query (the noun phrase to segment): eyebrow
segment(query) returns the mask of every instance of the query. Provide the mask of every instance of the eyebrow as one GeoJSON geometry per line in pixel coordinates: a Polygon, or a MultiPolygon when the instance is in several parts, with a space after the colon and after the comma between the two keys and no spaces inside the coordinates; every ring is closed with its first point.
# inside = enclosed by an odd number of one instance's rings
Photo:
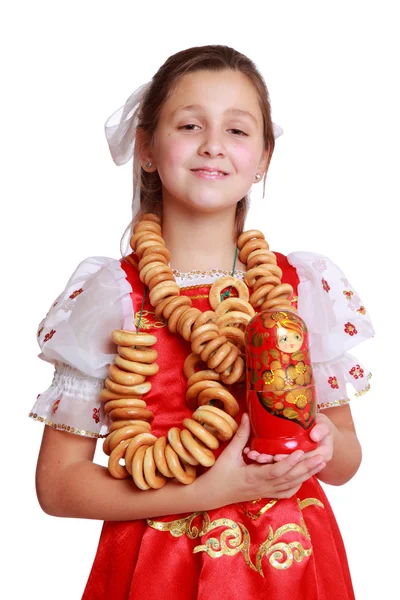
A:
{"type": "MultiPolygon", "coordinates": [[[[256,119],[250,112],[240,109],[234,108],[230,108],[225,111],[224,115],[225,114],[232,114],[238,116],[246,116],[250,118],[257,126],[258,124],[256,119]]],[[[172,116],[179,112],[203,111],[203,106],[195,104],[191,105],[181,106],[173,111],[172,116]]]]}

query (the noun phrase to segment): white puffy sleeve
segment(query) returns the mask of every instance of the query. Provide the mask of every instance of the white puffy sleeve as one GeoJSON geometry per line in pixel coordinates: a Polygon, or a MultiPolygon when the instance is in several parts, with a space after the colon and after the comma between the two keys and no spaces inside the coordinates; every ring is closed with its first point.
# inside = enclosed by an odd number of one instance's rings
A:
{"type": "Polygon", "coordinates": [[[300,280],[298,288],[298,311],[308,327],[310,353],[316,385],[319,409],[342,405],[350,401],[349,387],[354,395],[359,396],[369,389],[369,379],[371,375],[358,359],[347,351],[375,334],[367,311],[362,301],[341,270],[328,257],[308,252],[294,252],[287,257],[290,264],[295,267],[300,280]]]}
{"type": "Polygon", "coordinates": [[[102,437],[108,433],[108,427],[99,398],[99,393],[107,376],[108,365],[113,362],[115,355],[115,347],[111,341],[111,330],[121,328],[132,328],[134,316],[130,294],[132,290],[126,279],[119,260],[102,257],[93,257],[85,260],[79,265],[71,277],[62,293],[53,304],[44,320],[40,323],[37,335],[41,351],[40,358],[53,364],[55,368],[52,385],[38,396],[29,416],[52,427],[88,437],[102,437]]]}

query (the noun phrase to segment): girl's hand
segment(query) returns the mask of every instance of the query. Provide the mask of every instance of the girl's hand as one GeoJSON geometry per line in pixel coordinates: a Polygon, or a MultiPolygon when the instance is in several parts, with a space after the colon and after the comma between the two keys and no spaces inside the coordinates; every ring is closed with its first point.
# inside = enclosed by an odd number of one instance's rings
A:
{"type": "Polygon", "coordinates": [[[324,459],[319,456],[306,457],[302,451],[296,451],[274,464],[252,464],[248,465],[244,462],[242,454],[250,433],[249,419],[247,415],[243,415],[241,424],[235,436],[213,466],[191,485],[197,487],[196,492],[202,496],[208,508],[217,507],[232,503],[253,500],[257,498],[288,498],[294,495],[305,481],[325,467],[324,459]]]}
{"type": "MultiPolygon", "coordinates": [[[[333,453],[333,431],[334,425],[328,417],[322,413],[317,413],[316,418],[316,423],[310,433],[310,437],[313,441],[318,443],[318,447],[316,449],[304,454],[304,458],[316,457],[317,456],[321,458],[326,464],[332,459],[333,453]]],[[[278,462],[285,459],[288,455],[284,454],[278,454],[273,457],[274,461],[278,462]]]]}

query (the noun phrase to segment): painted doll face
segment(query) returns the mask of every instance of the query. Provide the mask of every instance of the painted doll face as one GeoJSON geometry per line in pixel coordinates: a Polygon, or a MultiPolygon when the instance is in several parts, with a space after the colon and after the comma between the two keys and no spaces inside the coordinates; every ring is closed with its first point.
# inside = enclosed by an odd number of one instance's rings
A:
{"type": "Polygon", "coordinates": [[[298,332],[290,330],[283,328],[279,328],[278,331],[277,341],[278,343],[278,348],[282,351],[290,354],[295,352],[301,348],[303,341],[303,336],[298,332]]]}

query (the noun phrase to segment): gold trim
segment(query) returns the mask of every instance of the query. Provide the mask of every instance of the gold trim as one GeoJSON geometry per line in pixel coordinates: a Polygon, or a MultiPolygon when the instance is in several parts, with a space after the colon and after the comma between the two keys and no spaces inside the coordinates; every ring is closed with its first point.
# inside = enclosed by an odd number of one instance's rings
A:
{"type": "Polygon", "coordinates": [[[53,428],[54,429],[66,431],[75,434],[83,436],[81,437],[98,438],[103,438],[107,437],[107,434],[101,436],[99,433],[87,431],[82,429],[72,427],[68,425],[58,423],[57,424],[32,412],[28,415],[35,420],[53,428]]]}
{"type": "MultiPolygon", "coordinates": [[[[303,509],[313,505],[324,509],[323,503],[316,498],[307,498],[301,501],[297,500],[301,515],[300,524],[292,523],[284,524],[275,531],[269,526],[267,539],[259,548],[256,554],[254,565],[250,555],[250,548],[251,544],[250,533],[243,523],[237,522],[227,518],[222,518],[211,521],[207,512],[196,512],[184,518],[168,522],[161,522],[148,519],[147,523],[152,528],[162,532],[168,532],[174,537],[185,535],[190,539],[201,537],[220,527],[226,528],[216,537],[210,537],[202,544],[195,546],[192,553],[206,552],[209,557],[216,558],[223,556],[234,556],[241,553],[247,565],[264,577],[262,566],[263,557],[269,557],[269,565],[278,570],[287,570],[295,562],[299,563],[312,554],[312,545],[305,549],[298,539],[289,543],[283,542],[278,542],[279,538],[288,532],[296,532],[305,538],[311,544],[311,538],[302,514],[303,509]],[[197,526],[193,524],[196,519],[200,520],[197,526]]],[[[260,510],[265,511],[278,501],[273,499],[260,510]]]]}
{"type": "MultiPolygon", "coordinates": [[[[337,400],[320,404],[318,404],[318,409],[324,409],[336,406],[341,406],[349,403],[350,402],[350,398],[346,398],[346,399],[337,400]]],[[[355,392],[355,397],[359,397],[367,393],[370,389],[370,384],[367,385],[367,386],[360,391],[359,392],[355,392]]],[[[371,379],[373,373],[369,372],[367,376],[367,379],[371,379]]]]}

